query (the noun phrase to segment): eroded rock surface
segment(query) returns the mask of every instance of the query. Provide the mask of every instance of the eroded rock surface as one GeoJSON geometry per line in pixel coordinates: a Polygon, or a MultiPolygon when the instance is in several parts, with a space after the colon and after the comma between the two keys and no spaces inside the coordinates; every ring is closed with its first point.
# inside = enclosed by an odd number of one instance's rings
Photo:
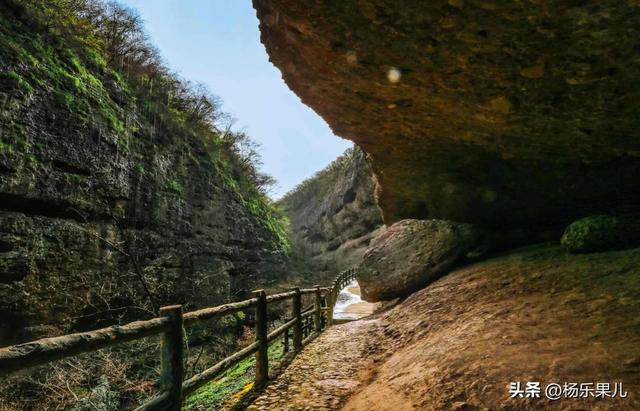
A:
{"type": "Polygon", "coordinates": [[[387,224],[406,218],[438,218],[501,227],[524,227],[563,226],[592,210],[637,207],[640,187],[631,176],[640,175],[640,105],[634,103],[640,92],[640,61],[634,57],[640,44],[640,15],[637,1],[569,2],[364,1],[306,2],[295,0],[254,0],[264,43],[273,63],[280,69],[287,84],[341,136],[353,140],[369,154],[380,185],[379,202],[387,224]]]}
{"type": "Polygon", "coordinates": [[[284,255],[279,249],[282,242],[269,223],[265,203],[241,184],[245,177],[232,164],[228,151],[207,140],[205,132],[180,125],[159,105],[151,115],[147,109],[149,102],[137,94],[140,90],[113,71],[92,63],[90,50],[79,44],[72,49],[61,39],[14,10],[18,1],[0,4],[0,197],[0,346],[45,336],[108,325],[155,314],[153,309],[166,304],[185,303],[185,309],[219,304],[280,277],[284,255]]]}
{"type": "Polygon", "coordinates": [[[342,409],[352,411],[395,410],[636,410],[640,408],[640,329],[637,315],[640,303],[637,297],[640,287],[640,249],[581,255],[568,254],[558,246],[535,246],[458,269],[411,296],[380,318],[395,345],[390,347],[383,337],[389,355],[375,370],[376,379],[350,398],[342,409]],[[609,395],[613,393],[614,382],[623,382],[628,398],[597,398],[593,395],[551,401],[542,393],[540,398],[510,398],[509,383],[517,381],[525,385],[527,381],[540,382],[542,389],[552,383],[610,383],[609,395]]]}
{"type": "Polygon", "coordinates": [[[374,183],[369,166],[362,151],[357,148],[351,148],[327,167],[319,172],[313,177],[305,181],[279,201],[279,205],[290,221],[289,230],[298,271],[307,270],[309,275],[321,284],[330,282],[337,272],[357,266],[360,262],[372,239],[384,231],[381,213],[376,203],[374,195],[374,183]]]}
{"type": "Polygon", "coordinates": [[[374,239],[366,252],[357,272],[357,278],[360,285],[363,299],[370,301],[378,301],[407,295],[425,286],[450,270],[472,250],[484,247],[482,233],[471,224],[462,224],[441,220],[403,220],[392,225],[382,234],[374,239]]]}

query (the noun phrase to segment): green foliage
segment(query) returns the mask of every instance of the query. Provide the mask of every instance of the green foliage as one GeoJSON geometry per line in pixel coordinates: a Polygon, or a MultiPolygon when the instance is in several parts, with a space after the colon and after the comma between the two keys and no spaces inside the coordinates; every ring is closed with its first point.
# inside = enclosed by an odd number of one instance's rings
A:
{"type": "Polygon", "coordinates": [[[99,51],[85,47],[81,47],[75,50],[62,41],[53,41],[48,35],[25,28],[20,20],[9,20],[3,15],[0,19],[3,28],[0,32],[0,50],[3,55],[16,62],[16,67],[22,67],[21,73],[12,71],[5,75],[11,78],[25,91],[29,93],[33,91],[32,83],[51,90],[56,102],[61,106],[87,120],[94,111],[100,114],[110,127],[119,134],[125,133],[124,123],[119,114],[120,110],[101,81],[88,70],[80,55],[93,55],[92,64],[94,64],[99,51]]]}
{"type": "Polygon", "coordinates": [[[14,150],[13,145],[6,143],[1,140],[0,141],[0,153],[13,153],[14,150]]]}
{"type": "MultiPolygon", "coordinates": [[[[259,171],[260,161],[256,144],[244,133],[230,131],[228,116],[220,111],[220,101],[201,85],[182,80],[164,64],[157,51],[148,41],[139,14],[117,3],[92,0],[54,0],[47,2],[32,0],[9,0],[0,6],[0,54],[8,63],[10,81],[28,93],[37,92],[71,114],[73,121],[94,122],[99,118],[117,137],[117,143],[124,153],[131,153],[140,142],[133,136],[160,137],[164,146],[168,141],[185,157],[203,167],[209,167],[215,178],[235,194],[252,219],[265,230],[260,238],[267,250],[286,253],[289,248],[284,221],[266,196],[266,191],[273,179],[259,171]],[[142,128],[147,132],[137,133],[142,128]],[[120,35],[114,35],[114,28],[120,35]]],[[[181,196],[185,188],[174,179],[166,183],[166,190],[181,196]]]]}
{"type": "Polygon", "coordinates": [[[14,71],[10,71],[5,73],[0,73],[0,81],[6,81],[12,83],[13,87],[17,88],[28,94],[30,94],[33,90],[33,88],[28,81],[25,80],[21,75],[14,71]]]}
{"type": "Polygon", "coordinates": [[[184,188],[180,183],[175,180],[168,180],[166,184],[167,189],[177,194],[182,195],[184,192],[184,188]]]}
{"type": "Polygon", "coordinates": [[[282,253],[288,253],[290,249],[290,244],[287,233],[288,219],[282,213],[278,213],[275,208],[271,205],[263,198],[253,198],[244,201],[244,205],[254,217],[258,223],[275,236],[272,244],[273,248],[282,253]]]}
{"type": "Polygon", "coordinates": [[[86,177],[78,174],[73,173],[69,173],[68,175],[71,180],[75,183],[78,184],[82,182],[86,179],[86,177]]]}
{"type": "MultiPolygon", "coordinates": [[[[183,406],[184,411],[204,409],[215,409],[228,401],[238,400],[253,387],[255,376],[255,357],[251,356],[223,373],[221,377],[207,384],[199,389],[186,399],[183,406]]],[[[284,353],[283,347],[281,343],[274,343],[269,348],[269,361],[276,361],[282,357],[284,353]]]]}

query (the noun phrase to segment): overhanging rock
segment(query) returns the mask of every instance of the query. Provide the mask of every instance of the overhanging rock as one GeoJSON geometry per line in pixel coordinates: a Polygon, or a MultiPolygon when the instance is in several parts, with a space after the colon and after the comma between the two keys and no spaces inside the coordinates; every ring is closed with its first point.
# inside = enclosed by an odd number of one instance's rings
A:
{"type": "Polygon", "coordinates": [[[490,227],[516,227],[564,224],[574,217],[596,211],[637,208],[640,191],[636,176],[640,175],[640,12],[638,2],[628,1],[384,1],[345,0],[337,1],[254,0],[264,44],[273,63],[281,70],[287,85],[328,122],[336,134],[354,141],[368,153],[379,182],[379,201],[387,224],[406,218],[437,218],[477,223],[490,227]]]}

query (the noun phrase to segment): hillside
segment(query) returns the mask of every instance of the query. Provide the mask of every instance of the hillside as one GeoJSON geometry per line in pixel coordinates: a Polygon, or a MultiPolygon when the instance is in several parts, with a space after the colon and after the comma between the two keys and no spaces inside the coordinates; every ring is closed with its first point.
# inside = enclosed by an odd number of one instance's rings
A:
{"type": "Polygon", "coordinates": [[[359,263],[371,239],[383,229],[382,218],[375,199],[374,192],[375,184],[364,154],[359,148],[353,146],[331,164],[311,178],[306,180],[278,201],[278,205],[289,222],[288,230],[292,245],[292,252],[297,269],[305,273],[317,283],[325,283],[339,271],[354,267],[359,263]]]}
{"type": "MultiPolygon", "coordinates": [[[[53,1],[9,1],[0,4],[0,346],[153,317],[161,305],[182,303],[186,310],[237,300],[258,287],[273,287],[285,280],[288,243],[282,222],[277,218],[260,182],[262,177],[242,150],[247,136],[226,130],[218,102],[209,92],[172,74],[146,39],[139,15],[112,3],[53,1]],[[110,34],[109,28],[121,30],[118,35],[110,34]]],[[[87,389],[102,384],[93,377],[106,372],[109,383],[119,385],[121,402],[147,392],[143,378],[155,365],[147,361],[155,346],[133,346],[107,357],[96,356],[79,366],[71,363],[38,370],[18,388],[5,383],[0,396],[30,393],[21,405],[37,410],[43,397],[60,407],[87,394],[87,389]],[[74,381],[69,390],[54,386],[59,381],[74,381]]],[[[240,316],[191,335],[193,346],[207,342],[214,357],[221,341],[235,340],[243,325],[240,316]]],[[[0,398],[0,408],[8,407],[0,398]]]]}

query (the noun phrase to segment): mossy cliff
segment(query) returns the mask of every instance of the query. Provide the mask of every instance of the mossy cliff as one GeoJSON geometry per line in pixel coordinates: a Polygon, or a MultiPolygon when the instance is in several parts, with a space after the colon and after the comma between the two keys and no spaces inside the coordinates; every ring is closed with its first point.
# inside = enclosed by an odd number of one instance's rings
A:
{"type": "Polygon", "coordinates": [[[358,147],[349,149],[331,164],[284,196],[278,203],[289,221],[289,231],[292,244],[292,253],[297,270],[311,280],[323,282],[334,276],[337,271],[357,266],[372,238],[384,229],[381,214],[374,197],[374,181],[364,153],[358,147]]]}
{"type": "Polygon", "coordinates": [[[102,40],[86,29],[87,21],[53,3],[7,1],[0,4],[0,345],[45,335],[86,328],[152,315],[155,308],[165,303],[184,303],[187,309],[217,303],[241,296],[243,292],[278,281],[288,248],[287,236],[264,194],[256,186],[233,141],[180,104],[171,76],[139,71],[131,61],[113,59],[102,40]]]}

